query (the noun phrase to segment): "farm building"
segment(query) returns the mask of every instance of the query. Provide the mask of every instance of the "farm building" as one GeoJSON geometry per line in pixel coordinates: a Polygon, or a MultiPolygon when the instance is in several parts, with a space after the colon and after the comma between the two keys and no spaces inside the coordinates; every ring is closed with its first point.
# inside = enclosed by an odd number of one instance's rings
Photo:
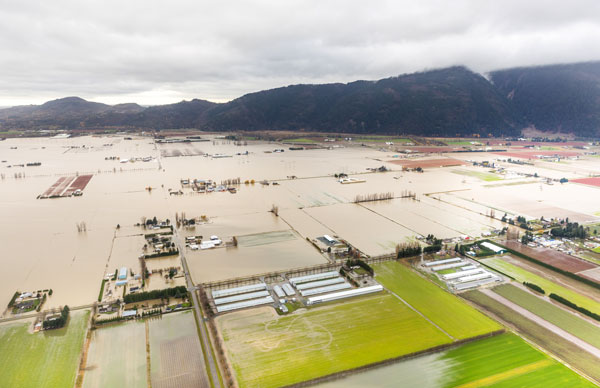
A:
{"type": "Polygon", "coordinates": [[[337,271],[331,271],[329,272],[321,273],[317,274],[309,275],[298,277],[290,278],[289,280],[292,285],[296,286],[297,284],[326,279],[337,277],[339,276],[339,272],[337,271]]]}
{"type": "Polygon", "coordinates": [[[437,266],[430,268],[434,271],[440,271],[448,269],[458,268],[470,265],[471,264],[465,261],[461,261],[461,262],[446,264],[437,266]]]}
{"type": "Polygon", "coordinates": [[[285,294],[281,287],[279,285],[275,285],[274,287],[273,285],[273,290],[278,297],[280,298],[284,298],[285,296],[285,294]]]}
{"type": "Polygon", "coordinates": [[[295,295],[295,291],[293,289],[290,285],[291,284],[286,283],[282,286],[284,291],[287,296],[293,296],[295,295]]]}
{"type": "Polygon", "coordinates": [[[320,294],[352,288],[350,284],[345,282],[344,283],[331,285],[323,287],[309,289],[300,291],[300,294],[305,297],[308,296],[320,294]]]}
{"type": "Polygon", "coordinates": [[[244,301],[224,305],[220,306],[217,306],[217,312],[224,312],[243,308],[257,306],[271,303],[275,302],[271,296],[268,296],[263,298],[244,301]]]}
{"type": "Polygon", "coordinates": [[[317,281],[299,284],[296,287],[299,291],[314,288],[326,286],[339,283],[343,283],[346,281],[341,277],[338,277],[334,278],[317,281]]]}
{"type": "Polygon", "coordinates": [[[119,280],[122,280],[127,278],[127,269],[126,267],[122,267],[119,272],[118,277],[119,280]]]}
{"type": "Polygon", "coordinates": [[[429,267],[432,266],[447,264],[457,262],[459,262],[463,259],[459,258],[452,258],[448,259],[445,259],[441,260],[431,261],[424,263],[424,267],[425,266],[429,267]]]}
{"type": "Polygon", "coordinates": [[[212,298],[219,298],[227,296],[235,295],[240,294],[256,291],[266,290],[268,286],[264,283],[256,283],[258,284],[253,284],[245,286],[238,287],[220,290],[216,290],[212,291],[212,298]]]}
{"type": "Polygon", "coordinates": [[[334,244],[337,242],[335,239],[330,236],[326,234],[324,235],[323,236],[323,237],[328,243],[333,245],[334,244]]]}
{"type": "Polygon", "coordinates": [[[310,305],[320,303],[357,296],[364,295],[368,294],[382,291],[383,287],[380,285],[374,285],[376,286],[371,286],[344,291],[308,298],[307,304],[310,305]]]}
{"type": "Polygon", "coordinates": [[[507,250],[496,245],[488,242],[484,242],[480,244],[481,246],[490,250],[497,254],[502,254],[507,252],[507,250]]]}
{"type": "Polygon", "coordinates": [[[234,295],[221,298],[215,299],[214,300],[215,305],[225,304],[247,300],[255,299],[263,297],[269,296],[269,292],[264,290],[263,291],[259,291],[248,293],[234,295]]]}
{"type": "Polygon", "coordinates": [[[486,272],[485,270],[481,269],[473,269],[471,270],[461,271],[444,275],[441,276],[445,280],[449,280],[456,279],[467,276],[481,273],[486,272]]]}

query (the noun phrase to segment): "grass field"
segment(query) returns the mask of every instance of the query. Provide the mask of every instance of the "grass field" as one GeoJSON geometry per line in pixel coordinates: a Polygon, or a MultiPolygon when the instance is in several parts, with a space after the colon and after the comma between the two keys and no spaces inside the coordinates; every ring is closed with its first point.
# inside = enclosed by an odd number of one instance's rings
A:
{"type": "Polygon", "coordinates": [[[596,313],[600,313],[600,304],[580,294],[530,272],[505,261],[500,258],[490,258],[479,260],[483,263],[499,271],[512,277],[520,282],[526,281],[537,285],[543,288],[547,294],[554,293],[559,295],[584,308],[596,313]]]}
{"type": "Polygon", "coordinates": [[[374,266],[377,280],[388,289],[399,296],[452,336],[458,339],[468,338],[501,329],[501,326],[464,302],[454,295],[447,292],[421,277],[406,266],[396,261],[392,261],[374,266]]]}
{"type": "MultiPolygon", "coordinates": [[[[600,381],[600,368],[598,368],[598,360],[587,352],[583,352],[580,348],[558,335],[553,333],[532,321],[516,313],[511,309],[482,293],[478,291],[470,291],[461,294],[466,298],[481,306],[494,314],[504,321],[515,327],[526,338],[532,341],[541,347],[559,357],[570,365],[598,381],[600,381]]],[[[547,386],[571,386],[563,384],[559,381],[555,384],[547,384],[547,386]]]]}
{"type": "Polygon", "coordinates": [[[576,336],[594,346],[600,348],[600,328],[581,318],[560,308],[549,302],[541,299],[519,288],[509,284],[505,284],[494,288],[494,291],[500,295],[526,309],[536,315],[551,323],[576,336]]]}
{"type": "Polygon", "coordinates": [[[237,377],[240,387],[275,387],[288,385],[426,349],[451,342],[451,339],[393,296],[385,293],[297,311],[291,315],[280,317],[270,308],[255,309],[223,315],[216,320],[223,337],[229,358],[237,377]]]}
{"type": "Polygon", "coordinates": [[[492,173],[475,171],[457,170],[452,170],[452,174],[453,173],[466,176],[474,177],[487,182],[498,181],[503,179],[502,177],[496,174],[492,173]]]}
{"type": "Polygon", "coordinates": [[[0,325],[0,386],[7,387],[73,387],[75,380],[79,357],[81,353],[89,316],[89,311],[83,312],[72,312],[67,326],[59,329],[30,334],[28,330],[32,322],[0,325]]]}
{"type": "Polygon", "coordinates": [[[377,368],[363,373],[351,375],[346,378],[316,386],[320,388],[351,387],[414,387],[425,388],[497,386],[516,387],[588,387],[592,385],[572,371],[532,347],[515,334],[508,333],[476,341],[456,348],[377,368]]]}
{"type": "Polygon", "coordinates": [[[202,386],[205,381],[204,375],[205,365],[193,312],[187,310],[186,312],[166,314],[159,318],[148,319],[150,338],[151,380],[153,388],[162,388],[202,386]]]}
{"type": "Polygon", "coordinates": [[[147,387],[146,336],[144,322],[137,321],[118,324],[94,330],[88,354],[83,383],[83,388],[93,388],[125,386],[135,388],[147,387]]]}

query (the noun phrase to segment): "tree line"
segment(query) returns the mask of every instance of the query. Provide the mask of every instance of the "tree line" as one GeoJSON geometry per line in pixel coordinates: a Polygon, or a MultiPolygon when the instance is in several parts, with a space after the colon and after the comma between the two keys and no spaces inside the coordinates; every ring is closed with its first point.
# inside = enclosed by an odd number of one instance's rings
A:
{"type": "Polygon", "coordinates": [[[145,292],[130,294],[125,295],[124,300],[125,303],[131,303],[154,299],[159,299],[173,297],[177,298],[181,298],[187,296],[187,290],[185,286],[179,286],[160,290],[156,290],[145,292]]]}

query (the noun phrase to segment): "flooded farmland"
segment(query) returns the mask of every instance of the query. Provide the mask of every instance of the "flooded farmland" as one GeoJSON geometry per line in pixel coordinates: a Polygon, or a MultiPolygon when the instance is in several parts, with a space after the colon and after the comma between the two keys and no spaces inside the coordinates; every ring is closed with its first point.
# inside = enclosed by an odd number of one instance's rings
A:
{"type": "MultiPolygon", "coordinates": [[[[369,256],[394,253],[395,245],[431,233],[443,239],[467,235],[475,237],[504,225],[498,220],[504,212],[532,217],[570,217],[574,220],[593,222],[598,221],[597,188],[571,183],[549,185],[544,182],[546,175],[580,177],[599,169],[591,158],[563,164],[535,160],[533,166],[503,164],[508,172],[500,181],[489,182],[478,176],[487,169],[466,165],[459,168],[471,175],[455,174],[456,167],[426,168],[424,172],[403,171],[399,164],[387,162],[399,156],[390,150],[350,145],[331,149],[309,149],[274,153],[283,146],[275,142],[250,141],[242,145],[204,134],[207,141],[187,144],[158,144],[151,137],[139,136],[127,140],[122,135],[64,138],[8,139],[0,143],[0,212],[3,216],[0,228],[4,249],[0,262],[5,273],[9,273],[0,286],[0,303],[6,306],[15,291],[53,289],[44,307],[88,305],[96,300],[102,278],[123,265],[139,272],[138,258],[143,252],[142,228],[135,226],[143,217],[174,220],[177,214],[204,218],[204,222],[181,230],[181,236],[218,236],[225,243],[239,237],[239,246],[185,252],[195,282],[211,281],[323,263],[328,260],[306,240],[329,234],[345,240],[369,256]],[[61,177],[93,174],[82,195],[60,198],[36,199],[61,177]],[[181,184],[182,180],[211,180],[217,183],[240,178],[235,192],[200,192],[181,184]],[[354,204],[355,197],[391,191],[396,199],[354,204]],[[359,183],[341,184],[335,174],[346,174],[357,179],[359,183]],[[538,179],[518,177],[525,170],[539,173],[538,179]],[[396,198],[407,192],[413,193],[415,199],[396,198]],[[496,210],[496,220],[488,216],[490,209],[496,210]],[[261,233],[270,242],[261,244],[261,233]],[[387,172],[373,172],[382,165],[387,172]],[[277,238],[267,233],[282,232],[277,238]],[[35,166],[26,166],[30,162],[40,162],[35,166]]],[[[466,162],[486,159],[500,163],[498,154],[460,153],[448,156],[466,162]]],[[[148,260],[149,271],[179,265],[176,257],[148,260]]],[[[410,157],[411,161],[419,160],[419,155],[410,157]]]]}

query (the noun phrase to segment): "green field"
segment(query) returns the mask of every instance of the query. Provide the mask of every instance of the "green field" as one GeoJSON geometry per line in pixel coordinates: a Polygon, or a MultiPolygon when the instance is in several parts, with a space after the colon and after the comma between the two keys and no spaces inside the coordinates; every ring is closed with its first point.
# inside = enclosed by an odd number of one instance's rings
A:
{"type": "Polygon", "coordinates": [[[500,272],[510,276],[520,282],[526,281],[537,285],[543,288],[547,294],[554,293],[559,295],[582,307],[583,307],[593,312],[600,313],[600,304],[580,294],[530,272],[505,261],[499,258],[480,259],[480,261],[486,265],[500,272]]]}
{"type": "Polygon", "coordinates": [[[374,266],[377,280],[385,287],[396,294],[456,339],[462,339],[472,337],[501,329],[501,326],[464,302],[454,295],[450,294],[434,284],[424,279],[405,265],[395,261],[391,261],[374,266]]]}
{"type": "Polygon", "coordinates": [[[89,311],[83,312],[72,312],[67,326],[60,329],[39,332],[34,334],[28,332],[31,326],[31,322],[6,324],[0,325],[0,386],[7,387],[73,387],[75,380],[79,357],[81,353],[89,316],[89,311]]]}
{"type": "Polygon", "coordinates": [[[473,177],[477,178],[481,180],[489,182],[502,180],[503,178],[500,176],[496,174],[487,172],[471,171],[463,170],[452,170],[451,172],[456,174],[473,177]]]}
{"type": "Polygon", "coordinates": [[[316,386],[320,388],[351,387],[372,387],[383,388],[400,386],[426,388],[499,386],[510,387],[589,387],[594,386],[566,367],[530,346],[518,336],[510,333],[476,341],[456,348],[381,367],[362,373],[351,375],[345,378],[316,386]]]}
{"type": "Polygon", "coordinates": [[[125,386],[135,388],[147,387],[146,336],[144,322],[136,321],[112,325],[97,329],[93,331],[92,339],[88,353],[83,383],[83,388],[93,388],[125,386]]]}
{"type": "Polygon", "coordinates": [[[224,340],[225,346],[240,387],[275,387],[288,385],[384,360],[412,353],[439,345],[450,343],[451,339],[389,293],[382,293],[377,295],[347,300],[342,303],[327,304],[304,310],[299,310],[290,315],[279,316],[270,308],[255,309],[227,314],[220,317],[216,321],[224,340]]]}
{"type": "MultiPolygon", "coordinates": [[[[504,321],[515,327],[524,337],[532,341],[541,347],[559,357],[570,365],[600,382],[600,369],[597,364],[597,359],[588,353],[583,351],[577,346],[558,335],[550,331],[517,313],[513,310],[482,293],[478,291],[469,291],[461,294],[466,298],[486,309],[504,321]]],[[[570,386],[558,384],[548,386],[570,386]]]]}
{"type": "Polygon", "coordinates": [[[576,336],[594,346],[600,348],[600,327],[599,327],[560,308],[551,303],[537,297],[528,292],[509,284],[505,284],[494,288],[494,292],[526,309],[536,315],[551,323],[576,336]]]}

